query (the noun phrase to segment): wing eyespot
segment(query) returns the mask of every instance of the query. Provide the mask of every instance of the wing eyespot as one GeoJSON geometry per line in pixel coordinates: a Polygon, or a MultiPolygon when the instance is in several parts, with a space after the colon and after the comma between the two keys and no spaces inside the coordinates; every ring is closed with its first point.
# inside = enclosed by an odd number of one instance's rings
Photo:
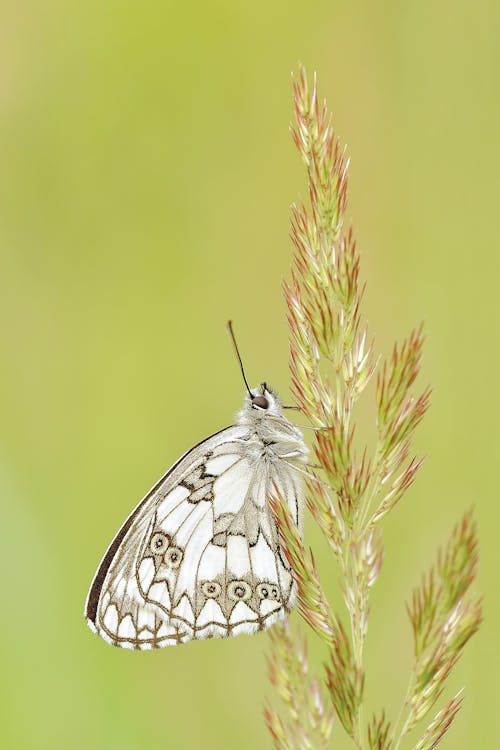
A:
{"type": "Polygon", "coordinates": [[[258,584],[256,588],[257,594],[260,599],[279,600],[279,590],[277,586],[266,582],[261,582],[263,583],[258,584]]]}
{"type": "Polygon", "coordinates": [[[165,533],[161,532],[156,532],[152,535],[149,546],[152,553],[156,555],[160,555],[164,554],[168,547],[170,543],[170,538],[165,533]]]}
{"type": "Polygon", "coordinates": [[[201,586],[201,589],[204,595],[208,598],[215,598],[219,596],[221,592],[221,588],[220,584],[216,581],[204,581],[201,586]]]}
{"type": "Polygon", "coordinates": [[[183,552],[180,548],[175,546],[171,546],[165,553],[164,557],[165,561],[171,568],[175,569],[179,567],[182,561],[183,557],[183,552]]]}
{"type": "Polygon", "coordinates": [[[252,594],[252,588],[246,581],[240,580],[235,580],[230,583],[227,587],[227,596],[233,601],[246,601],[251,598],[252,594]]]}

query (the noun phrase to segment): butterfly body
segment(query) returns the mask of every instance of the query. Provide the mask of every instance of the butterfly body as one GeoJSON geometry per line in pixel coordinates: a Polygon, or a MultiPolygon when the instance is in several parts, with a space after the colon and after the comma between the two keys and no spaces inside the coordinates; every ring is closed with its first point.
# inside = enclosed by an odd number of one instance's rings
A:
{"type": "Polygon", "coordinates": [[[300,466],[307,458],[307,450],[299,429],[284,417],[279,399],[264,383],[247,398],[235,424],[204,440],[185,454],[155,485],[126,520],[108,549],[96,573],[86,602],[85,615],[90,628],[111,644],[127,648],[150,649],[206,637],[224,637],[263,630],[285,616],[293,604],[295,587],[291,571],[279,545],[276,524],[269,501],[276,492],[285,498],[296,523],[301,526],[302,482],[300,466]]]}

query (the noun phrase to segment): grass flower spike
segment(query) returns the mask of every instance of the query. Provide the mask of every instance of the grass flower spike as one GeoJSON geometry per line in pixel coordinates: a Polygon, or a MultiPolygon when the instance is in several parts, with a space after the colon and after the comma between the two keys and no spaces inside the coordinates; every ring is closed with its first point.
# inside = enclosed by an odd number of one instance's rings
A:
{"type": "Polygon", "coordinates": [[[298,589],[298,611],[311,630],[321,638],[325,652],[324,675],[311,676],[304,642],[286,626],[276,627],[271,636],[273,649],[269,664],[270,680],[282,702],[281,711],[268,704],[265,718],[276,749],[329,747],[336,730],[332,728],[334,715],[358,750],[398,750],[405,741],[416,750],[436,748],[461,707],[462,699],[459,694],[439,709],[426,728],[421,724],[442,696],[446,681],[470,637],[477,631],[481,620],[481,605],[470,592],[477,573],[478,547],[475,525],[471,513],[466,514],[415,592],[407,608],[414,639],[414,657],[409,689],[398,718],[368,715],[364,693],[366,680],[364,650],[369,621],[370,596],[383,562],[382,520],[396,507],[414,481],[423,460],[412,449],[414,435],[430,404],[430,388],[417,389],[424,340],[421,327],[415,330],[382,362],[360,310],[364,288],[360,281],[360,260],[352,228],[345,220],[348,159],[335,134],[326,103],[319,103],[315,76],[310,88],[305,70],[301,67],[293,85],[295,121],[290,132],[306,168],[308,202],[291,208],[291,237],[294,249],[290,282],[284,285],[289,327],[292,394],[305,417],[316,427],[314,450],[318,471],[310,469],[307,479],[307,506],[328,543],[342,582],[344,613],[326,597],[312,550],[307,550],[282,498],[276,496],[273,503],[284,551],[294,571],[298,589]],[[355,445],[355,407],[376,372],[374,415],[378,432],[374,446],[355,445]]]}

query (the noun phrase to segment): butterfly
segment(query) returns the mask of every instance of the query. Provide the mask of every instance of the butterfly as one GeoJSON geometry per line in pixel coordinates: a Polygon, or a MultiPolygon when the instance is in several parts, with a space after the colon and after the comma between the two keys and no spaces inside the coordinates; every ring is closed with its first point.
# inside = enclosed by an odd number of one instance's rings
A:
{"type": "Polygon", "coordinates": [[[280,546],[277,527],[269,499],[276,493],[285,499],[296,524],[300,529],[303,491],[301,467],[307,460],[308,451],[299,428],[286,418],[279,398],[266,383],[251,391],[243,373],[247,390],[244,406],[237,415],[235,423],[199,443],[181,457],[150,490],[128,517],[112,541],[95,574],[85,605],[85,617],[90,628],[111,645],[144,650],[178,644],[194,639],[231,636],[264,630],[285,617],[293,605],[296,592],[292,571],[280,546]]]}

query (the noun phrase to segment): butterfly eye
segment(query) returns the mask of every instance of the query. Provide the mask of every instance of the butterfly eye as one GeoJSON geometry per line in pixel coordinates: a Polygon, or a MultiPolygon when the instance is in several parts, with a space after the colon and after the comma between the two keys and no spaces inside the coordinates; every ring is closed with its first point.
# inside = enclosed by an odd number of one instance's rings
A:
{"type": "Polygon", "coordinates": [[[257,396],[252,398],[252,406],[254,406],[265,410],[269,408],[269,403],[268,399],[264,396],[257,396]]]}
{"type": "Polygon", "coordinates": [[[165,560],[168,565],[173,568],[178,568],[181,563],[183,556],[182,550],[177,547],[170,547],[167,551],[165,555],[165,560]]]}
{"type": "Polygon", "coordinates": [[[201,587],[204,595],[208,598],[214,598],[218,596],[221,592],[221,588],[220,584],[216,581],[204,581],[201,587]]]}
{"type": "Polygon", "coordinates": [[[251,586],[247,582],[243,581],[233,581],[228,585],[227,592],[228,597],[234,601],[247,600],[251,597],[252,593],[251,586]]]}
{"type": "Polygon", "coordinates": [[[152,535],[150,542],[150,550],[155,554],[163,554],[167,548],[169,544],[169,537],[165,534],[161,532],[157,532],[152,535]]]}

